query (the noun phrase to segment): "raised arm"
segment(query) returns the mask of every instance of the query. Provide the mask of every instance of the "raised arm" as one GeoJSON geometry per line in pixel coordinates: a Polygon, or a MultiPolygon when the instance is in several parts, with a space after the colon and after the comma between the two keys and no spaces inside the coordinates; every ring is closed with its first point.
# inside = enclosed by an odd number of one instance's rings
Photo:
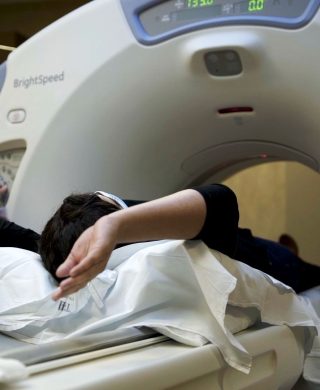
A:
{"type": "Polygon", "coordinates": [[[53,295],[54,300],[70,294],[82,288],[99,273],[103,271],[113,250],[117,244],[162,239],[187,239],[195,237],[200,231],[206,218],[206,204],[202,195],[197,190],[189,189],[165,197],[115,212],[101,218],[80,236],[66,260],[57,270],[57,277],[69,277],[61,282],[60,286],[53,295]]]}
{"type": "Polygon", "coordinates": [[[57,270],[57,277],[69,277],[63,280],[53,296],[55,300],[72,293],[83,287],[99,273],[103,271],[113,250],[117,244],[129,243],[142,241],[168,239],[201,239],[210,247],[231,256],[235,249],[237,237],[238,211],[236,196],[230,189],[222,185],[216,184],[186,190],[155,200],[124,209],[102,217],[79,237],[66,260],[57,270]]]}

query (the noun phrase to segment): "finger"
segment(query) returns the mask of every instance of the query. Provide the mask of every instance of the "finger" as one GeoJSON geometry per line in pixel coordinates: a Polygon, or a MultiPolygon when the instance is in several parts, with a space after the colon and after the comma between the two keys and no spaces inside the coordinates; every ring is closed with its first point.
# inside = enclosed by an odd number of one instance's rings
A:
{"type": "Polygon", "coordinates": [[[60,299],[64,296],[63,293],[63,292],[59,286],[53,293],[52,296],[51,296],[54,301],[56,301],[60,299]]]}
{"type": "Polygon", "coordinates": [[[63,286],[62,282],[59,287],[54,291],[52,295],[52,299],[55,300],[55,301],[74,293],[86,286],[87,282],[88,281],[83,281],[81,282],[72,280],[72,278],[69,278],[64,281],[65,283],[63,286]]]}
{"type": "Polygon", "coordinates": [[[74,277],[70,277],[62,281],[56,291],[52,295],[52,299],[56,301],[71,294],[76,292],[87,285],[87,283],[100,273],[104,268],[104,264],[99,263],[91,268],[87,271],[79,275],[74,277]]]}
{"type": "Polygon", "coordinates": [[[72,252],[70,254],[64,262],[58,268],[56,272],[57,277],[64,278],[62,277],[66,277],[70,275],[70,271],[78,264],[78,262],[72,252]]]}
{"type": "Polygon", "coordinates": [[[106,254],[102,257],[99,255],[90,254],[79,262],[76,266],[74,266],[70,272],[70,276],[74,278],[83,274],[91,275],[96,276],[96,275],[104,270],[106,266],[107,260],[109,256],[110,255],[106,254]]]}
{"type": "Polygon", "coordinates": [[[56,301],[62,298],[67,297],[67,296],[77,292],[79,290],[85,286],[77,286],[69,289],[65,290],[59,287],[53,292],[52,297],[53,300],[56,301]]]}
{"type": "Polygon", "coordinates": [[[65,261],[58,268],[56,274],[59,277],[65,277],[70,275],[70,271],[81,261],[81,258],[85,257],[88,251],[88,239],[90,236],[92,229],[92,227],[83,232],[74,245],[70,253],[65,261]]]}
{"type": "Polygon", "coordinates": [[[74,289],[79,290],[79,289],[84,287],[90,281],[94,278],[101,272],[101,267],[99,266],[95,266],[97,267],[92,267],[87,271],[77,276],[66,279],[61,282],[59,287],[64,291],[74,289]]]}

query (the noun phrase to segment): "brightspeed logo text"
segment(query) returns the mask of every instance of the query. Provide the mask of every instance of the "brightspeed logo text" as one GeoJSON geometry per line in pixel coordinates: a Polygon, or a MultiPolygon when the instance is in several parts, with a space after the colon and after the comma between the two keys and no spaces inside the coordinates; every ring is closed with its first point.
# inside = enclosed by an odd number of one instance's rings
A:
{"type": "Polygon", "coordinates": [[[14,88],[23,88],[27,89],[32,86],[45,86],[49,84],[60,82],[63,82],[65,77],[64,72],[57,74],[46,75],[40,74],[33,77],[24,78],[20,79],[14,79],[14,83],[13,84],[14,88]]]}

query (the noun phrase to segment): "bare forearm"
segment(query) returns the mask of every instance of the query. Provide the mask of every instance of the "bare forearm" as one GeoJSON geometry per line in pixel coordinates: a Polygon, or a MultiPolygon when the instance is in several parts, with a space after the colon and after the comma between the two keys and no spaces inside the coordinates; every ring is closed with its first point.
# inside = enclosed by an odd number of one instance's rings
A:
{"type": "Polygon", "coordinates": [[[189,239],[195,237],[200,231],[204,223],[206,215],[206,204],[201,194],[195,190],[189,189],[152,201],[128,208],[104,217],[108,222],[117,226],[117,243],[123,243],[152,240],[165,239],[189,239]]]}
{"type": "Polygon", "coordinates": [[[57,277],[70,277],[61,282],[60,286],[53,295],[55,300],[72,293],[83,287],[100,272],[104,269],[111,254],[116,245],[120,243],[166,239],[187,239],[195,237],[200,231],[206,218],[206,204],[201,194],[194,190],[186,190],[163,198],[115,212],[101,218],[81,235],[73,247],[71,252],[66,260],[57,270],[57,277]]]}

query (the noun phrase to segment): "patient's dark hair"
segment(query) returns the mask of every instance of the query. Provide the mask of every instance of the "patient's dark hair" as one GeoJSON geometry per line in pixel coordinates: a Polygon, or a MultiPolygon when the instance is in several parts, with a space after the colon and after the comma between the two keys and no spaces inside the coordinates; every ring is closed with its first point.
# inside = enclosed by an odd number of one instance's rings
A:
{"type": "Polygon", "coordinates": [[[95,223],[101,217],[116,211],[120,209],[120,207],[109,202],[101,200],[95,193],[84,193],[82,194],[73,194],[64,199],[63,203],[47,223],[40,237],[39,244],[39,252],[45,267],[57,281],[61,280],[56,275],[57,268],[65,261],[75,242],[82,232],[95,223]]]}

